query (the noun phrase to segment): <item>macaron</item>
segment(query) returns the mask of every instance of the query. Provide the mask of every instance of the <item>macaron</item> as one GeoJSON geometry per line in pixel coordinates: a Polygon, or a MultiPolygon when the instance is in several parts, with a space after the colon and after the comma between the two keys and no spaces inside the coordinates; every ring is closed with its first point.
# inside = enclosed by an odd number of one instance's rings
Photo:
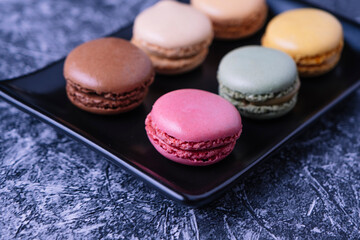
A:
{"type": "Polygon", "coordinates": [[[81,109],[92,113],[101,114],[115,114],[125,112],[131,110],[140,105],[147,94],[149,85],[153,82],[154,76],[154,70],[150,59],[144,52],[129,42],[122,39],[109,37],[93,40],[80,45],[71,51],[65,60],[63,73],[66,80],[66,90],[69,100],[76,106],[81,109]]]}
{"type": "Polygon", "coordinates": [[[211,19],[215,35],[215,38],[222,39],[240,39],[251,35],[258,31],[264,24],[267,16],[268,9],[265,0],[221,0],[223,1],[215,0],[191,0],[191,5],[206,14],[211,19]]]}
{"type": "Polygon", "coordinates": [[[163,74],[178,74],[190,71],[200,65],[204,60],[208,53],[208,48],[212,41],[213,37],[213,32],[211,22],[208,17],[199,11],[186,4],[181,3],[174,1],[161,1],[142,12],[136,17],[133,28],[133,36],[131,41],[146,52],[150,57],[154,65],[156,72],[163,74]]]}
{"type": "Polygon", "coordinates": [[[182,89],[167,93],[159,98],[154,104],[151,111],[146,118],[145,125],[146,132],[150,141],[157,151],[165,157],[180,164],[195,166],[201,166],[213,164],[223,159],[231,153],[242,130],[242,124],[240,115],[236,108],[226,100],[215,94],[201,90],[191,89],[182,89]]]}
{"type": "Polygon", "coordinates": [[[295,106],[300,85],[295,62],[290,56],[278,50],[257,46],[248,46],[234,49],[223,57],[220,63],[217,74],[219,85],[219,94],[237,107],[241,114],[243,116],[255,119],[269,119],[279,117],[289,112],[295,106]]]}
{"type": "Polygon", "coordinates": [[[286,52],[295,60],[300,76],[308,77],[321,75],[333,69],[339,61],[344,44],[342,27],[339,21],[331,14],[322,10],[310,8],[304,8],[287,11],[281,14],[272,19],[267,26],[266,31],[262,39],[262,45],[266,47],[271,47],[286,52]]]}

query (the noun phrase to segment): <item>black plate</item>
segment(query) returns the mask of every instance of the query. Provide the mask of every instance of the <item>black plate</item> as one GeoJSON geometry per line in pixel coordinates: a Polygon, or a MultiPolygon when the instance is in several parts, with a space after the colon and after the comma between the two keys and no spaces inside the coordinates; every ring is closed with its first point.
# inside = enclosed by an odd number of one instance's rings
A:
{"type": "MultiPolygon", "coordinates": [[[[62,74],[63,60],[33,74],[16,79],[0,83],[0,96],[19,107],[31,113],[102,153],[110,160],[128,170],[174,199],[188,204],[197,205],[203,204],[212,200],[250,168],[268,156],[296,134],[307,126],[322,114],[356,89],[360,84],[360,73],[358,69],[360,61],[360,54],[359,45],[351,45],[358,39],[352,34],[359,31],[359,27],[344,21],[346,42],[342,58],[336,69],[321,77],[308,79],[302,79],[302,85],[299,95],[299,101],[291,113],[279,119],[268,121],[256,121],[243,118],[243,133],[231,155],[218,164],[206,167],[195,167],[185,166],[169,161],[156,152],[148,140],[144,128],[144,120],[156,99],[165,93],[176,89],[187,88],[202,89],[216,93],[218,85],[216,79],[217,66],[221,58],[229,51],[240,46],[252,44],[259,44],[263,31],[246,40],[234,41],[216,41],[212,44],[209,55],[204,64],[193,72],[178,76],[157,76],[143,105],[131,112],[116,116],[103,116],[93,115],[82,111],[73,106],[68,100],[65,93],[65,81],[62,74]]],[[[272,14],[292,7],[294,2],[275,0],[269,2],[272,14]]],[[[113,35],[129,39],[131,35],[131,26],[113,35]]]]}

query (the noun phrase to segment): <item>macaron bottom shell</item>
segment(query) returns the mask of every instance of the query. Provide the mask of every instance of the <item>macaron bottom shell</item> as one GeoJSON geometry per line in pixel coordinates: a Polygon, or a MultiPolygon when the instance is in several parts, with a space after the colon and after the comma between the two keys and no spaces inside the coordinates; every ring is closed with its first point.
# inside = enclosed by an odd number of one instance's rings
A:
{"type": "Polygon", "coordinates": [[[184,58],[176,58],[172,59],[172,58],[161,57],[154,55],[148,54],[153,63],[156,72],[160,74],[172,75],[176,74],[180,74],[188,72],[196,68],[202,64],[206,57],[208,53],[208,49],[204,48],[203,50],[196,54],[196,55],[184,58]]]}
{"type": "Polygon", "coordinates": [[[215,150],[211,150],[216,153],[216,155],[212,156],[211,159],[201,158],[209,152],[204,152],[202,153],[194,151],[190,151],[180,150],[175,148],[171,148],[171,147],[160,140],[152,138],[148,135],[149,140],[158,152],[166,158],[175,162],[186,165],[193,166],[205,166],[209,165],[214,164],[222,160],[230,154],[235,146],[235,142],[227,146],[227,149],[215,150]]]}
{"type": "Polygon", "coordinates": [[[109,92],[100,94],[92,90],[82,88],[73,83],[68,79],[66,85],[66,90],[68,98],[75,106],[85,111],[97,114],[109,115],[113,115],[130,111],[138,106],[142,103],[146,96],[148,92],[148,86],[153,82],[154,76],[150,80],[143,85],[129,92],[121,94],[113,94],[109,92]]]}
{"type": "Polygon", "coordinates": [[[292,110],[295,106],[297,102],[298,92],[300,85],[300,81],[298,78],[295,83],[290,87],[281,92],[273,94],[257,95],[252,94],[248,95],[232,90],[221,84],[219,86],[219,95],[221,96],[230,102],[238,109],[242,116],[254,119],[271,119],[280,117],[286,114],[292,110]]]}
{"type": "Polygon", "coordinates": [[[287,114],[289,112],[295,107],[297,100],[297,95],[291,98],[291,100],[287,102],[277,105],[272,105],[268,106],[264,105],[262,106],[258,106],[250,104],[245,105],[240,101],[229,98],[228,96],[220,92],[220,95],[232,103],[238,109],[242,116],[254,119],[260,119],[258,120],[265,119],[271,119],[280,117],[287,114]]]}
{"type": "Polygon", "coordinates": [[[217,139],[212,141],[194,142],[182,141],[170,136],[158,129],[154,125],[151,120],[151,112],[147,117],[145,121],[147,135],[150,141],[157,151],[166,158],[181,164],[189,165],[194,166],[204,166],[213,164],[218,162],[223,159],[231,153],[235,146],[236,142],[240,135],[241,131],[233,136],[223,139],[217,139]]]}

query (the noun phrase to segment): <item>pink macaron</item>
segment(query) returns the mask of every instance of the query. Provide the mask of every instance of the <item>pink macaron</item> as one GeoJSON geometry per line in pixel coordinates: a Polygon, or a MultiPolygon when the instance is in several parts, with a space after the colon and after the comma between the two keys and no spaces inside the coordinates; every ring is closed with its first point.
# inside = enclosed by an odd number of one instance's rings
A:
{"type": "Polygon", "coordinates": [[[152,144],[160,154],[169,159],[179,163],[194,166],[201,166],[213,164],[223,159],[231,153],[242,130],[242,123],[240,115],[236,108],[226,100],[215,94],[201,90],[191,89],[183,89],[170,92],[160,97],[154,104],[145,121],[145,128],[149,139],[152,144]]]}

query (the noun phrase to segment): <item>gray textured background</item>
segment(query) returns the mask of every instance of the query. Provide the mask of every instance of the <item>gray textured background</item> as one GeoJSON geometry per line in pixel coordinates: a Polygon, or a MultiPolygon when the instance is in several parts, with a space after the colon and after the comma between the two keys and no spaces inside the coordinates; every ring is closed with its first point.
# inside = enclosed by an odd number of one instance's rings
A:
{"type": "MultiPolygon", "coordinates": [[[[218,200],[203,208],[192,208],[179,205],[161,196],[157,192],[124,171],[108,163],[106,159],[43,123],[0,100],[0,239],[214,239],[360,239],[360,90],[353,95],[288,144],[265,163],[252,169],[250,173],[218,200]]],[[[0,0],[0,78],[14,77],[36,69],[64,55],[76,44],[112,31],[127,22],[116,18],[121,15],[131,20],[139,9],[152,2],[139,1],[40,1],[0,0]],[[79,21],[62,21],[73,16],[79,21]],[[134,6],[124,10],[124,2],[134,6]],[[40,9],[35,15],[33,8],[40,9]],[[55,22],[45,22],[44,18],[55,22]]]]}
{"type": "Polygon", "coordinates": [[[37,70],[63,57],[76,46],[86,41],[109,34],[120,28],[130,24],[134,18],[140,11],[158,1],[158,0],[65,0],[58,1],[53,0],[0,0],[0,80],[14,78],[37,70]]]}
{"type": "Polygon", "coordinates": [[[327,1],[321,0],[301,0],[303,1],[325,9],[334,13],[334,12],[341,16],[358,24],[360,24],[360,1],[358,0],[325,0],[327,1]]]}

